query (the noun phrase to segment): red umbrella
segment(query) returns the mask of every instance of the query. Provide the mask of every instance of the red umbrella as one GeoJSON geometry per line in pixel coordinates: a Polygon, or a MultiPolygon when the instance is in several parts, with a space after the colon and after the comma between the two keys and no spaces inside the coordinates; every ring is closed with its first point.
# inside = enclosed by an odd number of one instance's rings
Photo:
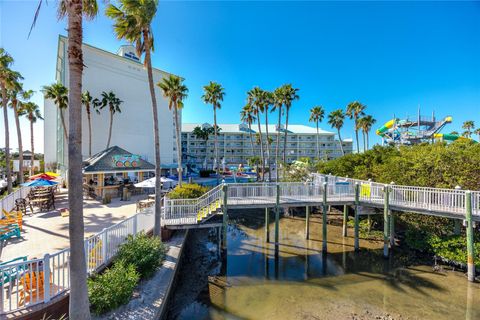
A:
{"type": "Polygon", "coordinates": [[[41,179],[48,180],[52,180],[56,179],[56,177],[51,176],[45,173],[41,173],[39,174],[35,174],[37,175],[30,176],[29,180],[34,180],[41,179]]]}

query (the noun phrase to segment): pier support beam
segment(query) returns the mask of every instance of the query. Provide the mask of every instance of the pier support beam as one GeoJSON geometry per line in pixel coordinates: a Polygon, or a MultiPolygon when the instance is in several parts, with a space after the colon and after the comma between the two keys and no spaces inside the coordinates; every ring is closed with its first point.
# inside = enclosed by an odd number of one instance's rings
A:
{"type": "Polygon", "coordinates": [[[388,258],[389,254],[389,219],[389,186],[385,185],[384,188],[384,243],[383,254],[384,258],[388,258]]]}
{"type": "Polygon", "coordinates": [[[467,273],[468,281],[474,282],[475,278],[475,274],[474,251],[473,227],[472,214],[472,196],[471,191],[466,191],[465,195],[466,197],[466,217],[467,227],[466,231],[467,243],[467,266],[468,270],[467,273]]]}
{"type": "Polygon", "coordinates": [[[279,209],[280,191],[280,187],[278,183],[276,186],[276,196],[275,215],[275,243],[278,244],[279,242],[279,209]]]}
{"type": "Polygon", "coordinates": [[[456,235],[460,235],[461,231],[461,220],[455,219],[454,222],[454,234],[456,235]]]}
{"type": "Polygon", "coordinates": [[[359,250],[359,201],[359,193],[360,187],[358,183],[356,183],[355,186],[355,202],[354,231],[354,250],[357,251],[359,250]]]}
{"type": "Polygon", "coordinates": [[[346,205],[344,205],[343,214],[343,228],[342,233],[343,237],[347,237],[347,233],[348,215],[348,206],[346,205]]]}
{"type": "Polygon", "coordinates": [[[310,212],[310,207],[308,206],[306,206],[306,217],[305,234],[305,239],[308,240],[309,238],[309,228],[310,230],[309,226],[310,212]]]}
{"type": "Polygon", "coordinates": [[[222,243],[222,248],[223,250],[227,248],[227,231],[228,219],[227,200],[228,188],[226,184],[224,184],[222,189],[223,193],[223,210],[222,229],[222,236],[223,234],[222,243]]]}
{"type": "Polygon", "coordinates": [[[269,234],[269,222],[270,224],[269,217],[269,207],[265,208],[265,238],[266,242],[268,242],[270,241],[269,234]]]}
{"type": "Polygon", "coordinates": [[[394,226],[395,222],[393,211],[389,210],[389,226],[390,244],[390,248],[393,248],[395,245],[395,230],[394,226]]]}
{"type": "Polygon", "coordinates": [[[323,182],[323,204],[322,225],[322,253],[326,253],[327,251],[327,215],[328,211],[327,198],[327,190],[328,186],[327,182],[323,182]]]}

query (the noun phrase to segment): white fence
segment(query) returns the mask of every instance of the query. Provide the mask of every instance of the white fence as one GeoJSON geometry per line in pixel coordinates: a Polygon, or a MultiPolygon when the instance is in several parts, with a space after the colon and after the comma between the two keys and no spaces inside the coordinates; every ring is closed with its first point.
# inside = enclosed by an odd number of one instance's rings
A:
{"type": "Polygon", "coordinates": [[[0,217],[3,218],[3,210],[7,211],[8,212],[12,211],[15,207],[15,200],[22,198],[26,198],[29,192],[30,192],[30,188],[28,187],[20,187],[22,188],[16,190],[2,199],[0,201],[0,217]]]}
{"type": "MultiPolygon", "coordinates": [[[[70,276],[69,272],[70,250],[65,249],[50,255],[46,254],[42,259],[28,260],[22,260],[6,265],[0,266],[0,279],[1,283],[0,297],[2,302],[0,306],[0,315],[50,301],[53,298],[69,290],[70,286],[70,276]]],[[[142,231],[149,232],[154,224],[154,215],[153,210],[147,209],[119,223],[104,229],[98,234],[85,239],[85,251],[88,274],[96,273],[110,263],[119,250],[120,245],[124,243],[128,235],[134,235],[142,231]]]]}

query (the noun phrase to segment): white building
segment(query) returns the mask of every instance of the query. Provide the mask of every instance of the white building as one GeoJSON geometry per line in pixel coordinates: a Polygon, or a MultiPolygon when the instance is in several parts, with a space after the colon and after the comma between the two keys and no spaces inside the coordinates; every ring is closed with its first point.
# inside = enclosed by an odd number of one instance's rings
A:
{"type": "MultiPolygon", "coordinates": [[[[258,129],[258,125],[252,125],[253,145],[253,154],[248,125],[244,124],[219,124],[220,130],[218,137],[219,159],[227,165],[247,164],[249,158],[254,155],[258,156],[260,153],[260,146],[257,142],[256,136],[258,129]]],[[[192,133],[195,127],[213,126],[207,123],[189,123],[187,124],[182,124],[182,144],[183,160],[185,164],[193,165],[198,168],[203,167],[206,161],[207,168],[212,168],[214,163],[214,136],[210,136],[207,142],[198,138],[192,133]]],[[[289,125],[288,129],[286,155],[286,159],[289,164],[300,158],[307,157],[313,159],[317,158],[316,128],[303,125],[289,125]]],[[[319,150],[321,159],[333,159],[342,155],[339,141],[335,139],[335,133],[319,129],[319,150]]],[[[277,131],[277,125],[268,125],[269,137],[273,139],[270,149],[270,155],[271,163],[274,162],[275,155],[277,134],[280,133],[280,159],[283,151],[285,129],[283,126],[277,131]]],[[[352,139],[343,139],[343,147],[346,154],[352,153],[352,139]]],[[[262,134],[264,143],[264,150],[266,150],[266,125],[261,125],[262,134]]]]}
{"type": "MultiPolygon", "coordinates": [[[[120,106],[121,112],[114,115],[112,134],[110,146],[117,145],[137,155],[154,164],[154,143],[152,113],[152,108],[146,70],[136,55],[133,47],[129,45],[121,47],[116,54],[85,44],[83,48],[84,65],[83,84],[83,91],[88,90],[93,98],[101,98],[101,93],[112,91],[124,102],[120,106]]],[[[45,163],[48,168],[55,162],[62,172],[67,167],[67,141],[65,141],[58,109],[51,100],[45,100],[45,163]]],[[[161,158],[162,168],[176,167],[177,159],[173,113],[169,111],[167,101],[162,95],[158,86],[155,86],[156,97],[158,106],[158,117],[160,132],[161,158]]],[[[109,114],[108,107],[101,110],[99,115],[94,110],[91,114],[92,122],[92,155],[106,149],[109,126],[109,114]]],[[[68,87],[68,69],[67,38],[59,35],[56,71],[56,81],[61,83],[68,87]]],[[[82,119],[82,152],[84,159],[89,157],[89,146],[87,114],[83,108],[82,119]]],[[[169,74],[158,69],[153,69],[154,84],[169,74]]],[[[65,117],[68,133],[68,116],[65,112],[65,117]]]]}

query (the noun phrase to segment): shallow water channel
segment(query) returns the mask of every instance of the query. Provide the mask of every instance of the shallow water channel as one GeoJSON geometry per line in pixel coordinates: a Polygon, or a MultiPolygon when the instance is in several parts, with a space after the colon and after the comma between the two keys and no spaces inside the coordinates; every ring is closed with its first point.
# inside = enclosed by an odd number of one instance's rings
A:
{"type": "MultiPolygon", "coordinates": [[[[342,238],[340,225],[328,224],[328,254],[322,255],[321,216],[314,215],[310,220],[310,241],[304,238],[305,217],[282,217],[280,221],[280,243],[277,249],[274,244],[265,242],[264,219],[264,210],[232,211],[229,220],[226,255],[220,256],[217,245],[218,237],[215,229],[191,230],[166,318],[171,319],[465,319],[469,320],[480,319],[480,284],[468,282],[463,272],[455,272],[425,264],[418,262],[413,253],[396,250],[388,260],[382,257],[383,244],[378,241],[360,240],[361,252],[353,252],[353,230],[349,229],[349,237],[342,238]]],[[[270,219],[270,239],[274,237],[273,212],[270,219]]]]}

